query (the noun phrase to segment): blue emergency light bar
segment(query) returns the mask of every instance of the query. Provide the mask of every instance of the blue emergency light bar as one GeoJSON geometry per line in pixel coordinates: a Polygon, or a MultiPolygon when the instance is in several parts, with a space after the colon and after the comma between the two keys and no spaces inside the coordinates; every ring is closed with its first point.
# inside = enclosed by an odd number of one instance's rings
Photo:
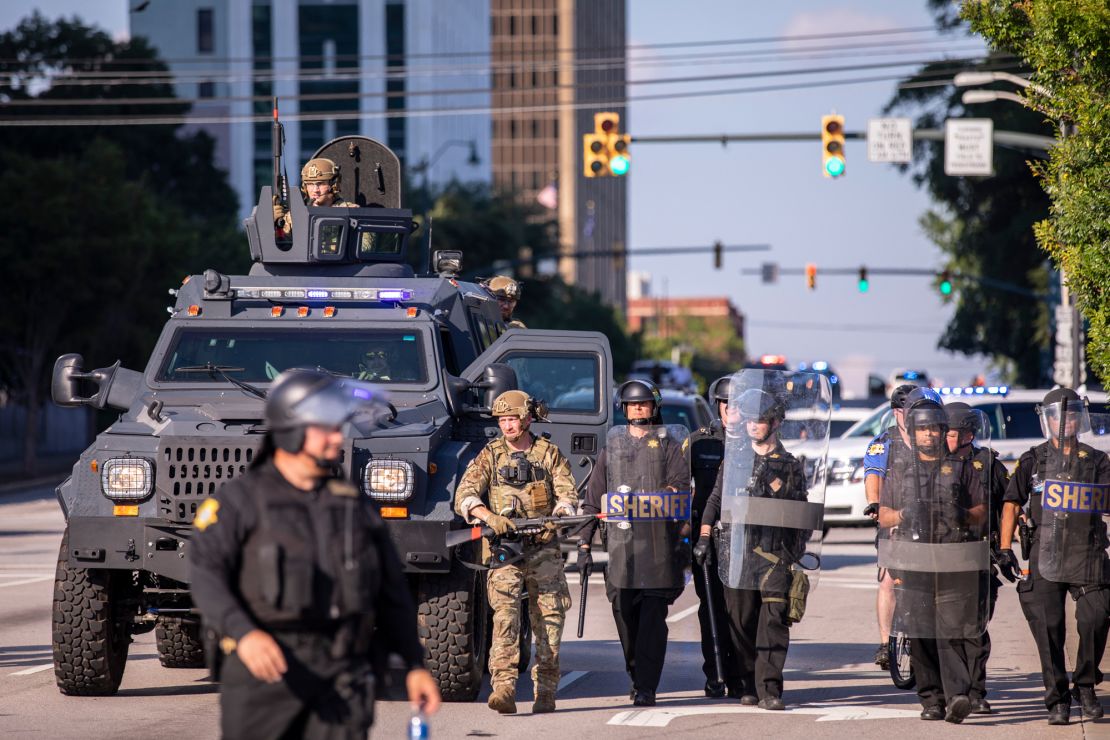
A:
{"type": "Polygon", "coordinates": [[[1009,386],[1001,385],[1003,386],[981,386],[959,387],[943,387],[938,390],[941,395],[961,396],[986,395],[999,395],[1004,396],[1008,394],[1009,386]]]}
{"type": "Polygon", "coordinates": [[[268,287],[264,288],[246,288],[240,287],[235,289],[235,297],[239,299],[296,300],[329,301],[345,301],[399,302],[412,300],[415,291],[404,289],[299,288],[268,287]]]}

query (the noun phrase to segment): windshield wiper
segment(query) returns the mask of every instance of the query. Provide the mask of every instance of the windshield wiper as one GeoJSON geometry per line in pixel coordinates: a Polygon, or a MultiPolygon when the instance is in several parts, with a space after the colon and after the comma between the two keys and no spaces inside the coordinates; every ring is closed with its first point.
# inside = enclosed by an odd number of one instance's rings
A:
{"type": "Polygon", "coordinates": [[[231,376],[229,372],[243,372],[246,368],[216,365],[209,362],[204,365],[188,366],[175,368],[173,373],[193,373],[206,372],[212,377],[218,377],[259,398],[265,400],[267,396],[266,392],[252,385],[231,376]]]}

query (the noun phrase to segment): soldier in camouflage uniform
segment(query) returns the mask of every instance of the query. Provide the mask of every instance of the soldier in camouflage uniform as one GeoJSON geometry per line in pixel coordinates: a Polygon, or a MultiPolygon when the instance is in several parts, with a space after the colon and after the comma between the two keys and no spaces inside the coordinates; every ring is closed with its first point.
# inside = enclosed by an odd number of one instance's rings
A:
{"type": "MultiPolygon", "coordinates": [[[[536,416],[534,401],[523,391],[507,391],[494,400],[492,415],[497,416],[502,435],[488,444],[468,466],[455,492],[455,509],[469,524],[483,522],[501,536],[516,529],[509,517],[573,516],[579,500],[568,462],[556,445],[529,432],[530,421],[536,416]]],[[[530,621],[536,638],[536,662],[532,674],[535,690],[534,714],[555,711],[555,694],[560,677],[559,652],[565,614],[571,603],[554,529],[537,537],[524,540],[524,559],[489,571],[487,590],[493,614],[493,637],[489,662],[492,691],[487,705],[502,714],[516,713],[515,690],[519,660],[520,605],[523,589],[528,588],[530,621]]]]}
{"type": "MultiPolygon", "coordinates": [[[[326,158],[315,158],[308,161],[302,169],[301,174],[302,185],[300,189],[306,205],[316,207],[359,207],[356,203],[341,200],[339,192],[340,178],[340,168],[333,160],[326,158]]],[[[273,208],[273,215],[277,236],[287,239],[292,238],[292,217],[285,205],[275,201],[273,208]]]]}
{"type": "Polygon", "coordinates": [[[497,276],[481,283],[497,300],[501,311],[502,319],[509,328],[527,328],[523,322],[511,318],[522,292],[522,285],[510,277],[504,276],[497,276]]]}

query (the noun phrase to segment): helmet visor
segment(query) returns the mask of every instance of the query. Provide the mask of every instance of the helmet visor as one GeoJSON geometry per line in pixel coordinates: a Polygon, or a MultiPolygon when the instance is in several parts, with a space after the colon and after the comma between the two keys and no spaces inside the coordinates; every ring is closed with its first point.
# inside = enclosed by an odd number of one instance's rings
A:
{"type": "Polygon", "coordinates": [[[332,429],[340,429],[349,424],[360,431],[364,431],[380,427],[390,415],[387,399],[382,392],[371,384],[352,379],[336,378],[334,382],[305,398],[293,407],[293,415],[306,426],[316,426],[332,429]]]}
{"type": "Polygon", "coordinates": [[[1086,398],[1078,400],[1065,400],[1039,406],[1038,410],[1043,435],[1048,439],[1060,437],[1071,438],[1091,432],[1091,422],[1086,398]]]}

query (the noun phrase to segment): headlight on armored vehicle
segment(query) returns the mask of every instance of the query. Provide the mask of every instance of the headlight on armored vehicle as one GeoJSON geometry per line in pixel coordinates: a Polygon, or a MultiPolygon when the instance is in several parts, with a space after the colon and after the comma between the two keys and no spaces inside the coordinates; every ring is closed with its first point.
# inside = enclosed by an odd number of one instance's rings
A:
{"type": "Polygon", "coordinates": [[[385,502],[399,502],[407,500],[412,494],[414,485],[414,470],[411,462],[403,460],[371,460],[364,469],[363,484],[363,491],[376,501],[385,502]]]}
{"type": "Polygon", "coordinates": [[[114,501],[139,501],[149,496],[152,492],[154,480],[153,464],[145,458],[113,458],[106,461],[101,468],[101,484],[104,495],[114,501]]]}

